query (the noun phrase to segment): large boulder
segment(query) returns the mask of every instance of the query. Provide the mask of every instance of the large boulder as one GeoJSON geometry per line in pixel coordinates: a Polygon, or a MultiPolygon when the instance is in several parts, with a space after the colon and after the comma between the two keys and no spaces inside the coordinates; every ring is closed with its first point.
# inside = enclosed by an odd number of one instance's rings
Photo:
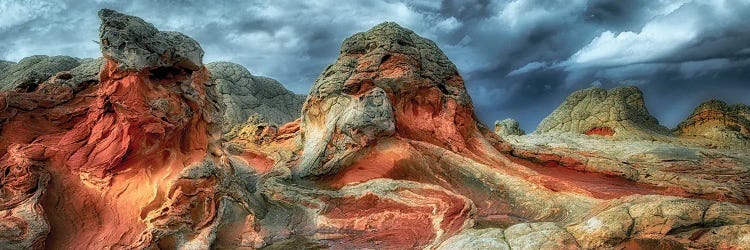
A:
{"type": "Polygon", "coordinates": [[[6,64],[6,69],[0,70],[0,83],[0,91],[9,91],[13,90],[25,92],[29,92],[33,91],[44,81],[58,72],[70,70],[80,65],[80,61],[75,58],[67,56],[56,56],[34,55],[36,56],[27,57],[23,59],[16,64],[6,64]]]}
{"type": "Polygon", "coordinates": [[[508,118],[501,121],[496,121],[495,124],[495,128],[494,132],[500,136],[516,135],[517,136],[524,135],[525,131],[520,128],[519,122],[513,119],[509,118],[508,118]]]}
{"type": "Polygon", "coordinates": [[[610,136],[619,139],[651,139],[669,135],[671,131],[660,125],[656,118],[650,115],[645,105],[642,93],[636,86],[626,86],[606,90],[596,87],[580,90],[573,93],[554,111],[539,124],[535,133],[555,133],[566,132],[589,135],[610,136]]]}
{"type": "Polygon", "coordinates": [[[205,65],[211,73],[211,79],[216,86],[226,107],[224,111],[224,132],[226,133],[236,126],[245,123],[252,115],[260,115],[267,123],[279,125],[298,119],[305,96],[296,94],[284,88],[282,84],[273,79],[265,77],[252,75],[244,66],[229,62],[215,62],[205,65]]]}
{"type": "Polygon", "coordinates": [[[679,124],[675,130],[675,134],[681,138],[693,140],[696,139],[704,139],[704,144],[716,147],[745,147],[750,146],[750,107],[743,104],[729,105],[723,101],[715,100],[710,100],[699,105],[687,119],[679,124]]]}
{"type": "Polygon", "coordinates": [[[132,70],[139,71],[146,68],[167,67],[178,67],[190,70],[199,70],[202,66],[202,58],[204,53],[197,41],[181,33],[168,31],[159,31],[151,24],[138,17],[126,15],[109,9],[104,9],[98,12],[102,23],[99,33],[101,51],[105,58],[119,62],[118,66],[125,70],[132,70]]]}

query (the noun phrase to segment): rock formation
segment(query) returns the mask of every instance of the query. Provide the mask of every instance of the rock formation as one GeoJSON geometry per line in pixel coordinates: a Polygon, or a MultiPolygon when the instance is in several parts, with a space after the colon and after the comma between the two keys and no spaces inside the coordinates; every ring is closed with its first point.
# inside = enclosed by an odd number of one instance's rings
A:
{"type": "MultiPolygon", "coordinates": [[[[114,11],[103,10],[99,13],[102,23],[100,30],[100,44],[102,53],[105,58],[119,62],[118,66],[123,70],[129,70],[140,71],[147,68],[161,67],[172,68],[178,67],[194,71],[201,69],[202,65],[203,50],[195,40],[178,32],[160,31],[150,24],[137,17],[123,15],[114,11]]],[[[167,75],[176,72],[163,71],[158,73],[167,75]]]]}
{"type": "Polygon", "coordinates": [[[298,119],[305,96],[295,94],[285,88],[277,81],[266,77],[254,76],[243,66],[229,62],[214,62],[206,65],[211,73],[211,79],[217,87],[226,108],[224,112],[224,132],[227,133],[235,127],[244,123],[252,116],[258,115],[268,123],[274,125],[280,125],[298,119]]]}
{"type": "MultiPolygon", "coordinates": [[[[81,83],[91,81],[90,72],[98,68],[97,62],[88,62],[84,68],[71,71],[68,76],[58,75],[34,89],[20,89],[0,95],[0,126],[0,166],[3,170],[2,228],[15,228],[13,232],[3,233],[0,237],[0,245],[15,248],[45,247],[50,248],[88,248],[182,246],[208,247],[220,199],[216,200],[224,184],[217,183],[221,156],[218,142],[220,114],[220,106],[214,88],[208,84],[208,71],[200,64],[200,56],[189,65],[182,60],[154,61],[137,58],[162,58],[166,51],[173,58],[184,58],[179,48],[164,47],[164,51],[151,51],[158,54],[120,54],[108,46],[120,47],[117,41],[133,48],[148,46],[141,42],[170,44],[192,42],[183,46],[199,47],[196,42],[177,36],[163,36],[164,41],[139,39],[140,31],[153,27],[139,19],[103,9],[99,14],[102,20],[101,37],[105,61],[97,81],[87,85],[81,83]],[[83,82],[75,84],[60,84],[73,79],[83,82]]],[[[199,56],[203,52],[189,51],[199,56]]]]}
{"type": "Polygon", "coordinates": [[[85,88],[89,85],[94,84],[99,82],[99,73],[104,65],[105,63],[104,58],[88,58],[79,60],[80,65],[67,71],[58,72],[46,81],[56,85],[65,85],[70,86],[73,91],[77,92],[85,88]]]}
{"type": "Polygon", "coordinates": [[[56,73],[69,70],[80,65],[79,60],[75,58],[66,56],[48,56],[38,55],[25,58],[16,64],[12,64],[4,63],[6,68],[1,70],[3,72],[0,76],[0,90],[4,91],[15,90],[26,92],[34,91],[40,83],[44,81],[56,73]]]}
{"type": "Polygon", "coordinates": [[[742,104],[732,105],[727,105],[725,102],[717,100],[710,100],[699,105],[687,119],[679,124],[675,130],[675,134],[680,137],[686,139],[701,140],[705,144],[715,147],[736,148],[748,148],[750,145],[750,107],[742,104]]]}
{"type": "Polygon", "coordinates": [[[16,64],[15,62],[0,60],[0,79],[4,78],[9,68],[16,64]]]}
{"type": "MultiPolygon", "coordinates": [[[[224,107],[218,87],[233,75],[213,77],[201,61],[203,52],[195,41],[179,33],[159,31],[141,19],[102,9],[100,35],[103,58],[98,78],[89,74],[100,65],[91,60],[42,81],[37,87],[0,92],[0,229],[0,247],[12,249],[42,248],[107,249],[229,249],[246,248],[419,249],[554,248],[575,249],[680,247],[695,248],[746,248],[750,234],[747,158],[718,151],[653,150],[632,155],[638,165],[606,165],[615,162],[578,150],[565,157],[548,147],[504,141],[478,121],[458,70],[434,43],[394,23],[384,23],[345,39],[338,59],[318,77],[296,120],[276,127],[259,114],[250,114],[233,137],[222,137],[224,107]],[[722,165],[724,176],[700,169],[707,164],[722,165]],[[700,180],[712,181],[702,187],[700,180]]],[[[623,129],[613,125],[614,133],[629,134],[623,129]]],[[[616,143],[599,137],[578,137],[616,143]]]]}
{"type": "Polygon", "coordinates": [[[573,93],[551,114],[540,123],[535,133],[552,133],[567,132],[590,135],[609,136],[619,139],[644,139],[658,137],[662,135],[669,135],[669,130],[660,125],[656,119],[650,115],[645,105],[641,91],[635,86],[613,88],[609,91],[596,87],[580,90],[573,93]]]}
{"type": "Polygon", "coordinates": [[[524,135],[526,132],[520,128],[519,122],[515,120],[510,118],[508,118],[501,121],[496,121],[495,124],[495,128],[494,132],[500,136],[503,137],[503,136],[512,135],[524,135]]]}

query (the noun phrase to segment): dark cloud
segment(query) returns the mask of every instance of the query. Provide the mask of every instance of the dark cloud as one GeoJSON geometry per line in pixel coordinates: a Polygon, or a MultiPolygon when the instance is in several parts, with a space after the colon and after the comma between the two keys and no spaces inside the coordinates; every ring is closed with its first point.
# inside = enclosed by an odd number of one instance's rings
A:
{"type": "Polygon", "coordinates": [[[296,92],[305,93],[322,70],[336,58],[342,40],[354,33],[366,30],[382,21],[395,21],[436,42],[455,63],[464,77],[480,118],[489,125],[495,120],[511,117],[518,119],[525,130],[530,131],[569,94],[578,89],[591,86],[613,87],[620,85],[637,85],[644,91],[649,108],[666,126],[674,126],[699,103],[710,98],[720,98],[732,103],[749,102],[750,31],[744,23],[750,12],[750,0],[676,0],[672,1],[638,0],[536,0],[496,1],[487,0],[347,1],[328,0],[314,1],[203,1],[183,0],[161,1],[122,1],[2,0],[0,7],[0,59],[16,61],[33,54],[68,55],[80,57],[94,57],[99,55],[97,43],[98,23],[96,11],[101,8],[110,8],[142,17],[160,29],[180,31],[198,40],[206,52],[205,62],[227,60],[243,64],[254,74],[274,77],[296,92]]]}

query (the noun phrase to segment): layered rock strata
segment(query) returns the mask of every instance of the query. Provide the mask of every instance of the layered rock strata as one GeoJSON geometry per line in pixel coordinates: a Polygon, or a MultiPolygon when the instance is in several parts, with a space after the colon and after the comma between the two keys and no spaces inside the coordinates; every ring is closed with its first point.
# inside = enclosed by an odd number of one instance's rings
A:
{"type": "Polygon", "coordinates": [[[687,119],[679,124],[675,130],[675,134],[684,139],[696,141],[710,147],[725,148],[746,149],[750,149],[750,107],[742,104],[729,105],[722,101],[716,100],[711,100],[699,105],[687,119]]]}
{"type": "MultiPolygon", "coordinates": [[[[178,33],[160,31],[139,18],[102,9],[100,35],[103,63],[97,79],[59,74],[40,83],[37,88],[0,92],[0,170],[1,177],[0,217],[0,245],[7,248],[96,249],[108,248],[161,249],[256,248],[413,249],[560,248],[575,249],[679,247],[694,248],[744,248],[750,235],[745,176],[746,164],[712,157],[737,170],[737,178],[729,178],[706,193],[677,192],[697,182],[662,176],[669,186],[630,177],[651,174],[633,168],[618,175],[586,168],[576,171],[561,163],[567,161],[530,161],[513,152],[523,148],[504,141],[478,121],[458,70],[434,43],[394,23],[384,23],[344,40],[339,58],[321,74],[308,95],[297,120],[276,127],[259,115],[250,115],[229,141],[222,141],[224,107],[217,84],[201,61],[203,53],[196,41],[178,33]]],[[[696,169],[687,169],[688,175],[711,179],[696,169]]],[[[614,135],[631,133],[623,133],[613,124],[614,135]]],[[[674,165],[661,172],[676,171],[674,165]]]]}

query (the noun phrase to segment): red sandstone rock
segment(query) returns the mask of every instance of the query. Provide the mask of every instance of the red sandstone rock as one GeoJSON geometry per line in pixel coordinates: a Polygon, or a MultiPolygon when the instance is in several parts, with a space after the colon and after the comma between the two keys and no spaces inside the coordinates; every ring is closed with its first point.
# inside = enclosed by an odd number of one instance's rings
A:
{"type": "Polygon", "coordinates": [[[607,127],[597,127],[589,130],[584,134],[589,135],[593,135],[608,136],[612,136],[616,133],[611,128],[607,127]]]}
{"type": "MultiPolygon", "coordinates": [[[[318,78],[305,103],[299,120],[276,127],[261,121],[249,122],[227,141],[222,141],[222,105],[201,59],[202,51],[195,41],[181,34],[160,32],[140,19],[103,9],[101,35],[102,50],[106,61],[97,82],[80,85],[79,89],[52,79],[30,92],[0,92],[0,246],[10,248],[91,249],[114,248],[206,249],[211,248],[327,248],[440,249],[497,247],[584,248],[652,247],[656,246],[741,248],[747,245],[750,208],[747,204],[747,169],[736,156],[694,157],[691,151],[660,152],[661,148],[634,156],[636,164],[623,166],[594,152],[506,143],[477,120],[463,81],[455,67],[434,43],[390,22],[346,39],[340,57],[318,78]],[[729,177],[701,173],[701,165],[718,164],[737,176],[729,177]]],[[[621,133],[598,126],[591,133],[609,135],[621,133]]]]}

